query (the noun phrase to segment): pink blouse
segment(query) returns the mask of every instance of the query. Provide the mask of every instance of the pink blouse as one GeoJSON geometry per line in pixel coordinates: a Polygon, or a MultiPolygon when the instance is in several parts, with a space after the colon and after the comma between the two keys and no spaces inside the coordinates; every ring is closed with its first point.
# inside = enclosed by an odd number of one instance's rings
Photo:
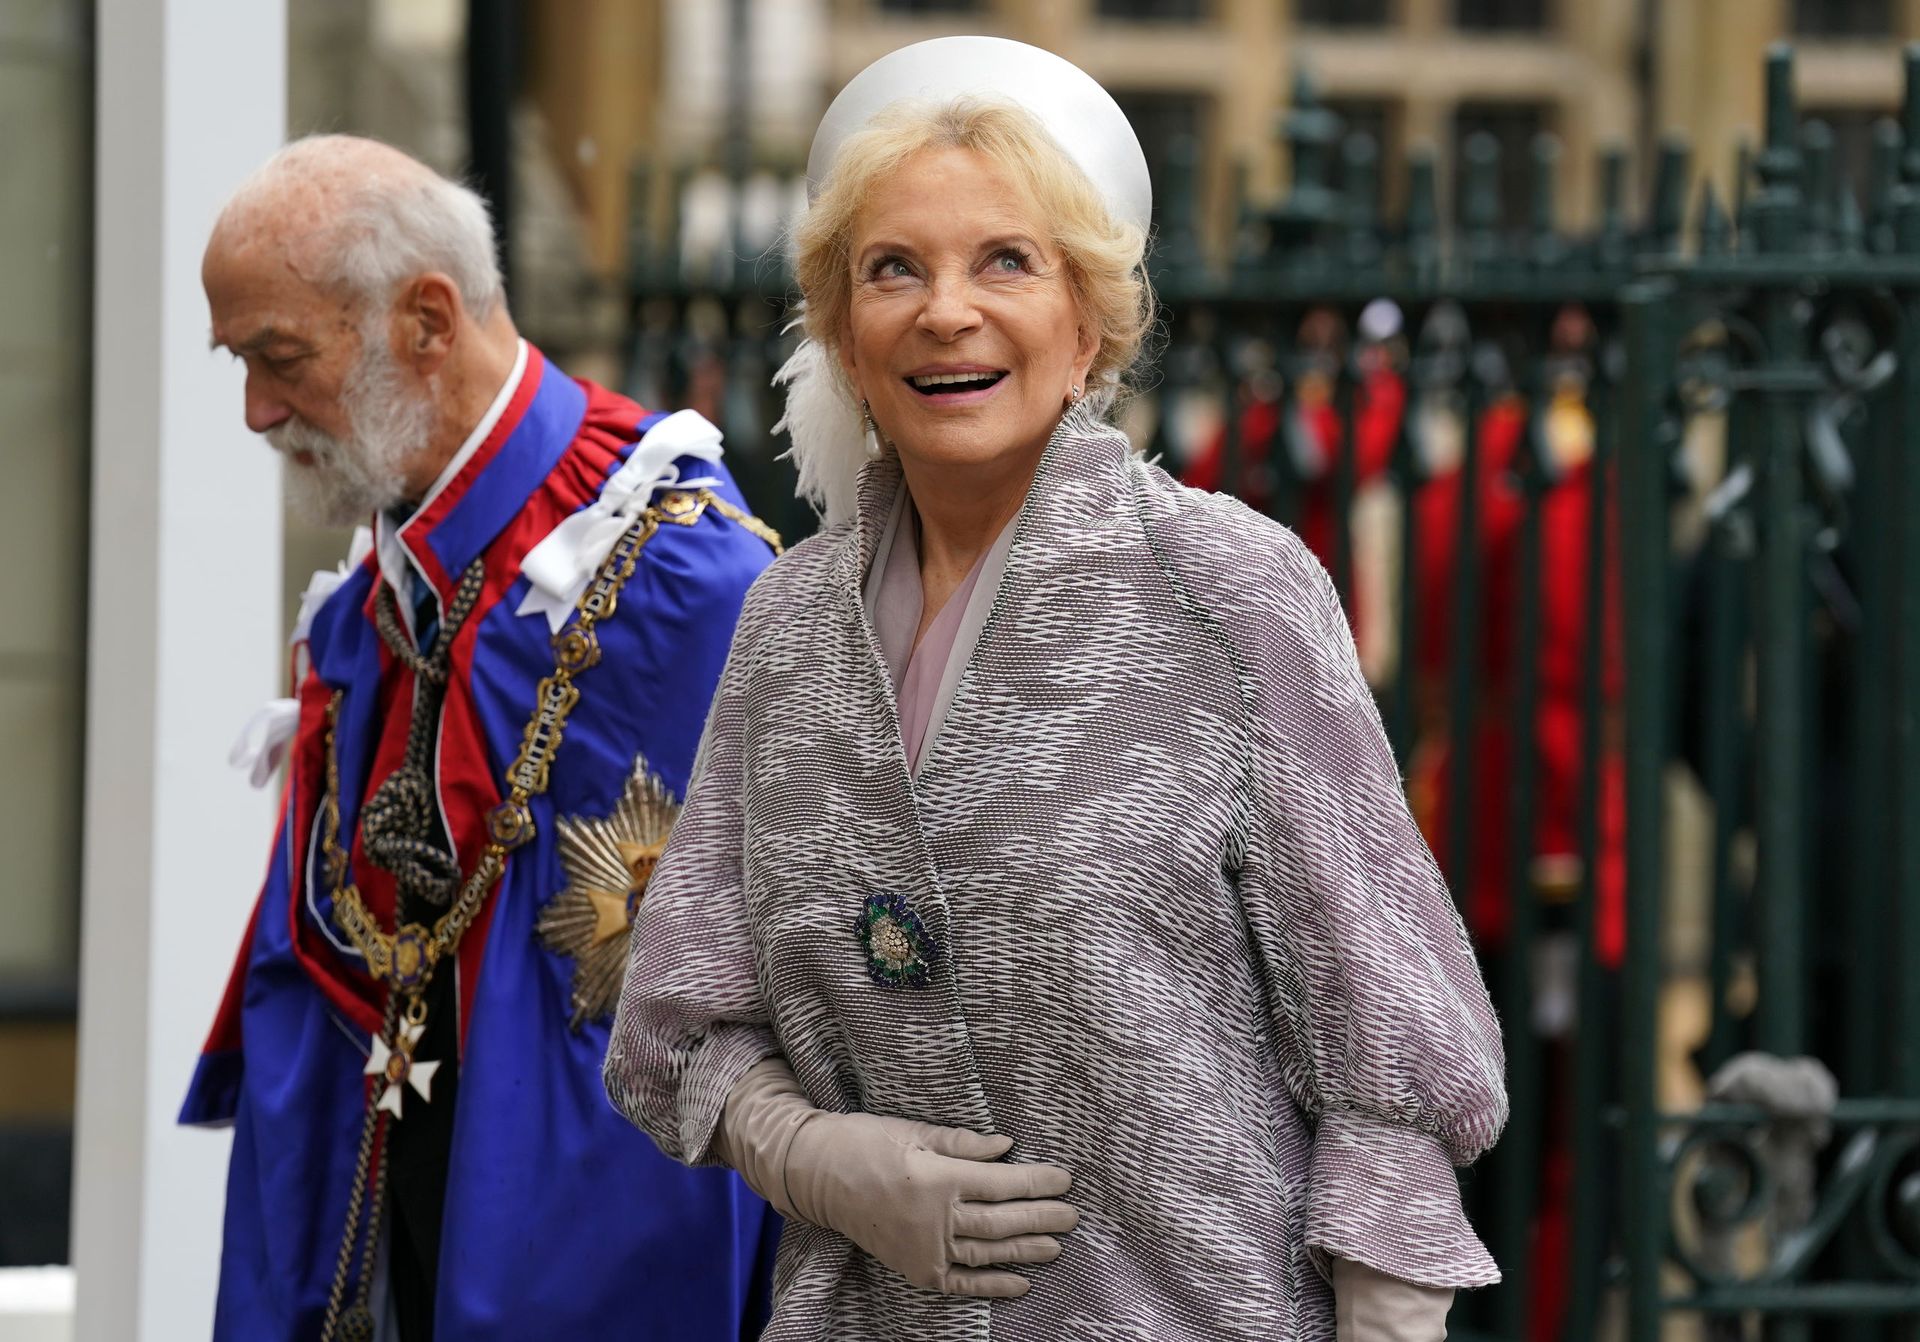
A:
{"type": "Polygon", "coordinates": [[[923,592],[919,568],[917,512],[903,482],[871,569],[864,594],[867,608],[892,680],[909,769],[915,770],[926,745],[935,735],[986,618],[1010,545],[1014,524],[1011,520],[991,547],[985,550],[915,644],[914,640],[923,612],[923,592]],[[991,580],[981,581],[991,568],[991,580]]]}

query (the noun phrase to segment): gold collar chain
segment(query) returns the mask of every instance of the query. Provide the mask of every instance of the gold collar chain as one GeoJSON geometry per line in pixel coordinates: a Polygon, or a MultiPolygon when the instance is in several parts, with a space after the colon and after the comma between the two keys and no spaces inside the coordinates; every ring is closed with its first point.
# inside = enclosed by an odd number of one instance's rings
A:
{"type": "Polygon", "coordinates": [[[705,507],[722,502],[703,489],[696,496],[674,491],[646,509],[610,552],[578,604],[578,618],[552,637],[556,669],[539,683],[517,757],[505,774],[508,795],[487,816],[489,843],[450,906],[432,925],[400,923],[391,934],[381,927],[351,880],[350,858],[340,841],[340,784],[335,733],[343,692],[336,691],[328,704],[326,735],[327,786],[321,807],[323,858],[332,892],[334,921],[365,959],[370,974],[409,998],[418,998],[439,963],[453,954],[502,874],[508,854],[535,837],[530,801],[546,791],[565,725],[581,694],[574,677],[598,662],[601,653],[595,626],[615,612],[620,592],[633,573],[640,552],[663,521],[691,526],[705,507]]]}

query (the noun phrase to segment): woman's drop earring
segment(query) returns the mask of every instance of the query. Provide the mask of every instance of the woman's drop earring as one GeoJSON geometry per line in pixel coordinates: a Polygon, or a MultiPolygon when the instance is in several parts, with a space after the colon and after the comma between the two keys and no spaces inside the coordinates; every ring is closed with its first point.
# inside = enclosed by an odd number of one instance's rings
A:
{"type": "Polygon", "coordinates": [[[883,448],[881,439],[867,401],[862,399],[860,405],[864,428],[865,449],[867,457],[876,459],[883,455],[883,448]]]}
{"type": "Polygon", "coordinates": [[[1076,405],[1081,401],[1083,394],[1083,388],[1077,384],[1070,389],[1069,402],[1070,405],[1076,405]]]}

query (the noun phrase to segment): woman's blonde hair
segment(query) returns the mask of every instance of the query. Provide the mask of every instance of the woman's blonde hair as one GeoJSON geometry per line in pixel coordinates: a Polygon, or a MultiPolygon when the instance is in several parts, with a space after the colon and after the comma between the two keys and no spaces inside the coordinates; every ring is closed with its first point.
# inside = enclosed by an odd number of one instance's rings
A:
{"type": "Polygon", "coordinates": [[[1143,266],[1147,237],[1136,224],[1115,220],[1096,188],[1029,111],[1010,103],[965,97],[937,105],[903,103],[888,109],[844,144],[829,177],[792,234],[795,272],[805,303],[804,322],[807,335],[827,349],[839,351],[848,330],[852,288],[851,255],[853,223],[876,187],[913,157],[928,150],[955,148],[977,152],[1002,167],[1033,202],[1064,262],[1082,321],[1095,332],[1099,343],[1089,371],[1087,390],[1096,410],[1107,410],[1138,357],[1154,314],[1154,301],[1143,266]]]}

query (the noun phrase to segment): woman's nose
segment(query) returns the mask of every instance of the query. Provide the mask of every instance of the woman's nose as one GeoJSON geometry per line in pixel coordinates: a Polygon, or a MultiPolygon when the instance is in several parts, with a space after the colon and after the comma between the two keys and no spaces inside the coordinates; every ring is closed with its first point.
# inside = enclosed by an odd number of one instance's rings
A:
{"type": "Polygon", "coordinates": [[[919,319],[921,328],[938,339],[949,342],[978,327],[982,318],[974,302],[970,284],[961,276],[939,275],[935,277],[919,319]]]}

